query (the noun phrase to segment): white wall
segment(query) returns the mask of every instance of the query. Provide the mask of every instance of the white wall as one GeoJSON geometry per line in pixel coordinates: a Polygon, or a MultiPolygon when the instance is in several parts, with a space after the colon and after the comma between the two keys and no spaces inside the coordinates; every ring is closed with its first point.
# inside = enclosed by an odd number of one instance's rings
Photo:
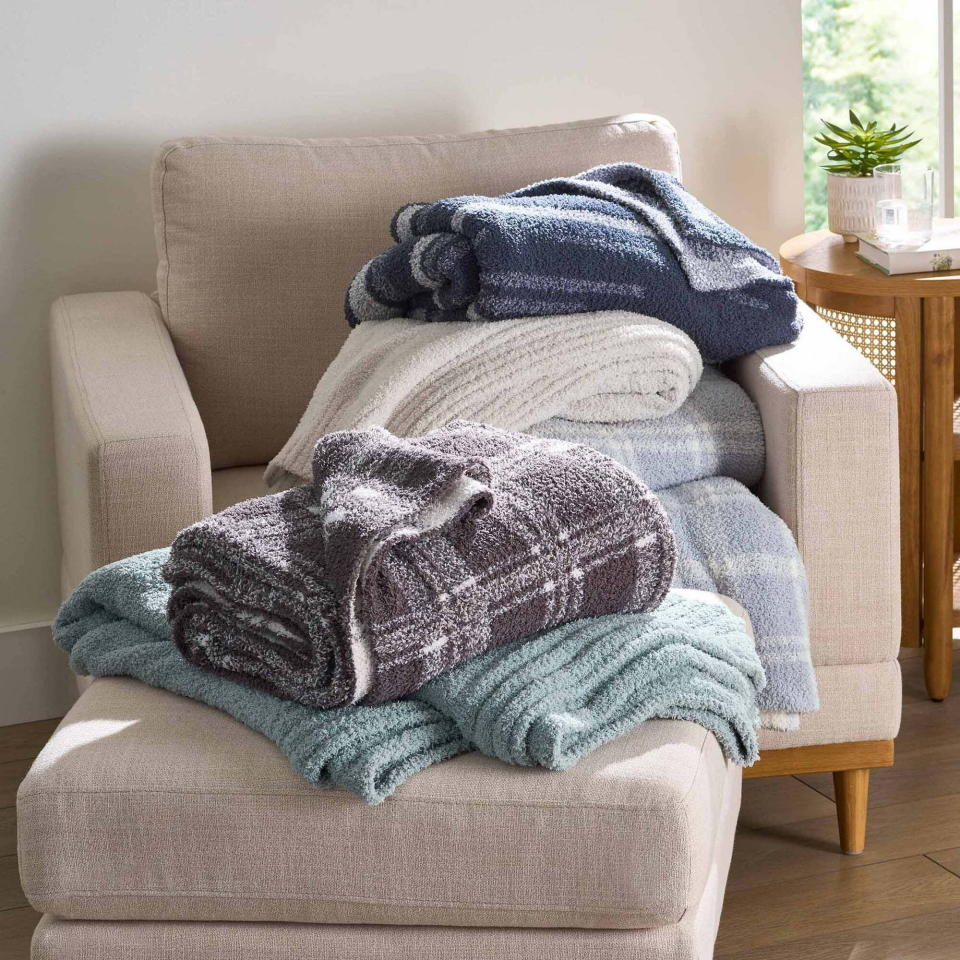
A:
{"type": "Polygon", "coordinates": [[[445,132],[549,122],[636,111],[666,114],[679,129],[687,186],[734,224],[771,248],[802,227],[800,0],[596,0],[592,4],[561,0],[108,0],[35,0],[5,6],[0,42],[0,591],[0,627],[50,619],[57,602],[57,528],[44,329],[49,301],[63,292],[154,287],[154,257],[147,172],[153,149],[163,139],[198,133],[310,136],[445,132]]]}
{"type": "Polygon", "coordinates": [[[19,626],[8,630],[0,627],[0,725],[20,723],[63,715],[76,697],[77,688],[76,681],[68,669],[67,655],[53,644],[49,624],[19,626]]]}

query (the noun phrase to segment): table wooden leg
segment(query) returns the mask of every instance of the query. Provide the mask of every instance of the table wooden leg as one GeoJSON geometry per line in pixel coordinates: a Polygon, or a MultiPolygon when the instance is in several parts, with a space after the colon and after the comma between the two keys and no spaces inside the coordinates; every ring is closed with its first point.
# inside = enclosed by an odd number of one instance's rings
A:
{"type": "Polygon", "coordinates": [[[952,673],[952,580],[953,546],[952,524],[953,434],[952,420],[954,348],[953,331],[954,300],[946,296],[923,300],[923,452],[922,475],[923,607],[924,672],[928,694],[933,700],[943,700],[950,691],[952,673]]]}
{"type": "Polygon", "coordinates": [[[953,376],[954,398],[954,456],[952,512],[953,518],[954,596],[954,630],[960,625],[958,618],[957,559],[960,554],[960,471],[957,466],[960,457],[958,453],[957,418],[958,400],[960,400],[960,326],[957,322],[957,309],[955,300],[954,311],[954,365],[953,376]]]}
{"type": "Polygon", "coordinates": [[[921,493],[922,363],[921,340],[922,319],[921,300],[914,298],[896,298],[895,305],[896,361],[895,382],[898,401],[899,448],[900,458],[900,505],[902,635],[902,646],[919,647],[921,640],[921,493]]]}

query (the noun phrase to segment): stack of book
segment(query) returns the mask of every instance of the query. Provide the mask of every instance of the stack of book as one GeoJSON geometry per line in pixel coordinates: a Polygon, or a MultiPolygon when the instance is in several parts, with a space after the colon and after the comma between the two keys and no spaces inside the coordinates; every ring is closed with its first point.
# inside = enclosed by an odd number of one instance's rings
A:
{"type": "Polygon", "coordinates": [[[935,219],[931,239],[921,246],[911,249],[892,248],[885,246],[875,233],[857,234],[859,240],[857,254],[863,260],[889,275],[945,271],[960,269],[960,219],[935,219]]]}

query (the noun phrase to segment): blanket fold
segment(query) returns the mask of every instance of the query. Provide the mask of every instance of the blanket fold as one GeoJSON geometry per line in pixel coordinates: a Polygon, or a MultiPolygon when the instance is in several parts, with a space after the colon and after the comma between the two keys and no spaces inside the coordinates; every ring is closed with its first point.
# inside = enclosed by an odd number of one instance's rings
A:
{"type": "Polygon", "coordinates": [[[513,433],[465,421],[455,421],[422,437],[401,439],[377,428],[331,434],[317,444],[314,457],[315,485],[240,503],[184,530],[175,540],[165,572],[174,589],[168,606],[174,640],[189,661],[310,706],[330,708],[353,703],[381,703],[414,691],[434,677],[485,651],[583,617],[651,609],[661,602],[670,584],[674,563],[673,537],[657,498],[627,469],[587,447],[513,433]]]}
{"type": "Polygon", "coordinates": [[[391,230],[397,245],[364,265],[351,284],[345,301],[349,325],[401,316],[434,321],[467,320],[503,321],[510,318],[572,314],[592,310],[626,310],[658,317],[688,332],[708,361],[719,362],[767,346],[795,340],[801,324],[791,281],[782,275],[775,259],[701,204],[670,174],[627,163],[617,163],[531,185],[500,197],[464,196],[405,206],[395,215],[391,230]]]}
{"type": "Polygon", "coordinates": [[[615,423],[665,416],[677,410],[695,388],[704,367],[699,353],[687,334],[654,318],[619,311],[564,316],[512,319],[494,325],[467,323],[430,323],[405,317],[365,324],[354,329],[319,381],[311,399],[293,434],[265,471],[266,482],[273,489],[310,480],[313,445],[327,433],[379,425],[400,436],[420,436],[460,416],[510,430],[522,430],[551,417],[615,423]]]}
{"type": "Polygon", "coordinates": [[[690,719],[714,733],[731,761],[746,766],[757,758],[755,695],[764,682],[763,671],[743,622],[725,607],[696,595],[672,590],[658,609],[645,613],[621,614],[565,625],[488,652],[434,680],[410,697],[379,705],[317,710],[273,695],[189,664],[175,648],[165,613],[171,590],[161,573],[171,551],[165,548],[118,561],[91,573],[63,605],[54,626],[55,641],[70,654],[71,667],[81,675],[130,677],[216,707],[272,740],[304,779],[318,786],[348,788],[369,803],[380,803],[417,771],[474,748],[514,764],[560,770],[572,766],[581,756],[649,718],[690,719]]]}
{"type": "Polygon", "coordinates": [[[701,379],[685,403],[675,412],[660,418],[612,424],[585,422],[555,417],[532,426],[525,431],[535,436],[550,437],[587,445],[621,463],[641,478],[654,491],[710,477],[730,477],[748,487],[756,485],[762,477],[765,463],[765,441],[760,413],[742,387],[710,366],[705,366],[701,379]]]}

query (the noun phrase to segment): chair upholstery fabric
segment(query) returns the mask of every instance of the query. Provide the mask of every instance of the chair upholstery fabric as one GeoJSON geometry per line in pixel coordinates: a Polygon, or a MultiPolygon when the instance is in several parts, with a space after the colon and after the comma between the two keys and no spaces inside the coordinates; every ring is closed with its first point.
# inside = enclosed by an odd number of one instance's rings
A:
{"type": "Polygon", "coordinates": [[[168,143],[161,148],[154,169],[154,218],[159,257],[158,288],[161,308],[208,435],[214,468],[265,462],[279,450],[295,427],[322,372],[345,340],[344,295],[355,273],[367,260],[392,244],[388,229],[393,212],[404,203],[469,193],[498,194],[538,180],[622,159],[680,174],[675,130],[663,119],[636,115],[548,126],[444,136],[311,140],[197,137],[168,143]]]}
{"type": "Polygon", "coordinates": [[[899,729],[901,716],[902,686],[899,663],[896,659],[881,663],[834,664],[814,666],[821,706],[817,712],[803,716],[798,731],[760,730],[760,755],[765,751],[822,744],[894,739],[899,729]]]}
{"type": "Polygon", "coordinates": [[[742,385],[760,409],[767,446],[766,470],[758,494],[790,527],[800,548],[809,582],[812,655],[815,664],[883,663],[896,659],[900,636],[899,512],[899,470],[896,396],[893,387],[862,354],[840,337],[809,307],[801,304],[805,324],[799,340],[789,346],[765,348],[730,363],[728,372],[742,385]]]}
{"type": "Polygon", "coordinates": [[[269,741],[220,712],[124,677],[95,680],[61,724],[19,789],[19,843],[23,890],[36,909],[71,919],[303,922],[529,927],[640,928],[675,924],[699,903],[713,876],[726,872],[739,802],[740,770],[725,760],[715,738],[695,723],[653,720],[595,751],[564,774],[514,766],[477,754],[464,755],[419,773],[381,806],[369,807],[345,791],[316,789],[299,778],[269,741]]]}
{"type": "Polygon", "coordinates": [[[635,930],[469,928],[465,927],[302,924],[72,921],[46,916],[40,922],[33,941],[32,960],[110,960],[132,958],[139,960],[288,960],[299,957],[311,960],[609,960],[712,960],[730,854],[729,850],[718,851],[717,866],[700,901],[675,925],[635,930]]]}
{"type": "Polygon", "coordinates": [[[50,340],[62,553],[62,586],[66,594],[92,569],[133,553],[169,544],[173,533],[211,512],[211,472],[205,432],[156,302],[140,292],[122,292],[63,296],[53,305],[50,340]]]}

